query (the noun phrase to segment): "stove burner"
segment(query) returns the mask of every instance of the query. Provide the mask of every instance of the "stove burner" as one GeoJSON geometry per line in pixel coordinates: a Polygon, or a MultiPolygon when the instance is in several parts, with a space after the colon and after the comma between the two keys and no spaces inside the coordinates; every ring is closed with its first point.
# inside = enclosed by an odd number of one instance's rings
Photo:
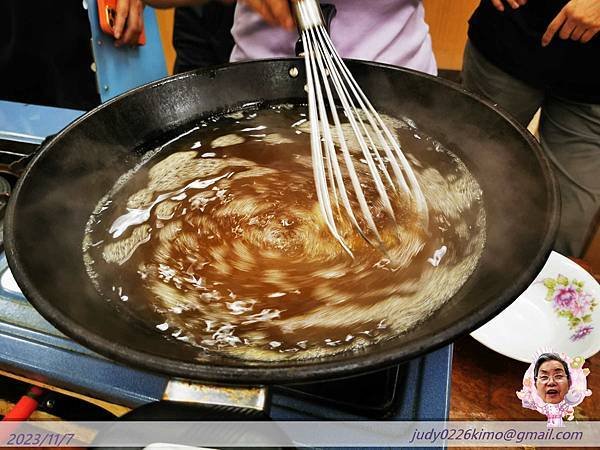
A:
{"type": "Polygon", "coordinates": [[[339,410],[362,415],[369,418],[382,419],[393,413],[400,399],[397,393],[399,384],[405,381],[405,368],[400,365],[363,375],[359,375],[347,378],[313,383],[283,386],[275,386],[275,390],[298,398],[329,405],[339,410]]]}
{"type": "Polygon", "coordinates": [[[34,153],[37,149],[39,145],[0,139],[0,251],[3,247],[3,238],[4,216],[7,203],[12,190],[28,161],[28,156],[34,153]]]}
{"type": "Polygon", "coordinates": [[[1,176],[3,175],[0,171],[0,244],[0,248],[3,247],[3,232],[4,222],[3,220],[5,211],[12,188],[11,184],[5,177],[1,176]]]}
{"type": "Polygon", "coordinates": [[[0,211],[3,216],[3,211],[8,201],[8,199],[12,190],[12,186],[14,185],[14,182],[12,183],[8,181],[6,174],[0,171],[0,211]]]}

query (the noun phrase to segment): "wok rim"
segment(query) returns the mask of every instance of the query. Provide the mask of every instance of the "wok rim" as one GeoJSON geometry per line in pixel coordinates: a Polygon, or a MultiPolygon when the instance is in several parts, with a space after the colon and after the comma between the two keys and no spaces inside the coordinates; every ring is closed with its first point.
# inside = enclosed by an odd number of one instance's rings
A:
{"type": "Polygon", "coordinates": [[[346,358],[330,360],[325,359],[292,360],[292,365],[278,362],[244,366],[244,360],[239,360],[240,366],[230,366],[198,362],[192,363],[131,349],[124,345],[114,343],[80,325],[52,305],[38,290],[24,269],[13,232],[17,205],[22,186],[31,181],[29,174],[39,159],[52,149],[53,144],[96,112],[140,91],[153,88],[182,79],[241,65],[263,65],[275,62],[302,63],[302,58],[274,58],[264,60],[238,62],[192,71],[151,82],[126,92],[89,111],[68,125],[42,146],[34,156],[19,179],[10,197],[5,216],[5,250],[10,270],[26,298],[43,317],[61,332],[77,342],[99,354],[129,365],[179,378],[238,385],[303,382],[344,377],[359,373],[369,372],[414,358],[428,352],[433,351],[478,328],[499,313],[511,303],[525,290],[542,268],[552,248],[559,223],[560,199],[557,179],[538,141],[508,113],[488,100],[466,90],[454,82],[410,69],[374,62],[354,60],[345,60],[372,67],[404,72],[439,83],[472,98],[498,114],[522,136],[532,149],[540,166],[546,189],[548,203],[545,232],[539,249],[526,270],[492,302],[451,325],[440,333],[399,346],[377,351],[377,344],[360,353],[348,353],[346,358]]]}

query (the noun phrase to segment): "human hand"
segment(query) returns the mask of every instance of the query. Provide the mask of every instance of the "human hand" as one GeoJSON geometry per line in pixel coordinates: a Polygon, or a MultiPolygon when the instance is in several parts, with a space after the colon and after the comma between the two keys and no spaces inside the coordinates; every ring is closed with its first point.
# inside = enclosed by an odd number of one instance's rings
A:
{"type": "MultiPolygon", "coordinates": [[[[526,4],[528,0],[506,0],[507,3],[514,9],[516,9],[526,4]]],[[[505,7],[504,8],[503,0],[491,0],[492,3],[495,8],[500,11],[504,11],[505,7]]]]}
{"type": "Polygon", "coordinates": [[[143,12],[144,4],[142,0],[118,0],[116,6],[116,13],[115,24],[113,28],[115,40],[115,46],[119,47],[123,45],[137,45],[139,37],[143,30],[143,12]]]}
{"type": "Polygon", "coordinates": [[[289,6],[288,0],[241,0],[245,3],[259,13],[265,21],[273,25],[278,25],[288,30],[292,30],[295,25],[289,6]]]}
{"type": "Polygon", "coordinates": [[[569,39],[583,43],[589,42],[600,30],[600,1],[596,0],[570,0],[562,9],[550,24],[542,38],[542,46],[547,46],[558,31],[560,39],[569,39]]]}

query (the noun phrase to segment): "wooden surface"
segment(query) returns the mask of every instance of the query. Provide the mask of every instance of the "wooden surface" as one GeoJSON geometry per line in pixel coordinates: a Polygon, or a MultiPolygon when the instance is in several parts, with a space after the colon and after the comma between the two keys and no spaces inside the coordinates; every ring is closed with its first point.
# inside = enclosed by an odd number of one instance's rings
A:
{"type": "MultiPolygon", "coordinates": [[[[529,364],[516,361],[489,350],[469,336],[456,341],[454,348],[451,393],[450,420],[472,420],[476,421],[493,420],[546,420],[543,416],[535,411],[523,408],[515,392],[522,388],[522,378],[529,364]]],[[[575,420],[600,420],[600,364],[600,353],[586,361],[584,366],[590,369],[591,373],[588,377],[588,386],[594,394],[575,408],[575,420]]]]}
{"type": "MultiPolygon", "coordinates": [[[[590,264],[592,268],[590,271],[596,278],[596,279],[600,279],[600,226],[597,226],[594,234],[592,235],[594,236],[589,244],[586,252],[584,256],[584,260],[590,264]]],[[[599,225],[600,220],[597,220],[595,225],[599,225]]]]}
{"type": "Polygon", "coordinates": [[[174,19],[174,9],[155,9],[164,52],[168,73],[172,75],[174,64],[176,54],[172,44],[173,27],[174,19]]]}
{"type": "MultiPolygon", "coordinates": [[[[521,407],[521,403],[514,393],[522,387],[522,377],[529,365],[509,358],[488,349],[469,336],[455,342],[452,375],[450,419],[455,420],[539,420],[544,418],[539,413],[521,407]]],[[[588,378],[588,386],[594,394],[575,409],[575,417],[584,420],[600,420],[600,402],[597,398],[600,394],[600,353],[586,361],[584,366],[592,370],[588,378]]]]}
{"type": "Polygon", "coordinates": [[[478,4],[480,0],[454,0],[450,1],[430,0],[424,0],[425,14],[426,21],[429,25],[433,44],[433,48],[439,69],[460,70],[462,67],[463,52],[467,37],[468,20],[478,4]]]}
{"type": "MultiPolygon", "coordinates": [[[[451,387],[450,420],[546,420],[543,416],[535,411],[523,408],[520,401],[516,396],[516,391],[521,389],[523,376],[529,365],[501,355],[487,348],[472,338],[468,336],[455,342],[454,348],[451,387]]],[[[592,392],[592,396],[584,400],[575,410],[575,420],[600,420],[600,353],[586,360],[584,367],[591,369],[587,379],[588,387],[592,392]]],[[[586,269],[592,273],[600,273],[600,266],[594,261],[585,257],[586,269]]],[[[587,251],[587,256],[596,251],[592,245],[587,251]]]]}
{"type": "MultiPolygon", "coordinates": [[[[111,403],[71,391],[44,383],[43,382],[18,375],[0,369],[0,376],[3,376],[17,380],[28,384],[37,386],[54,392],[83,400],[96,405],[110,412],[116,416],[120,416],[130,411],[130,408],[124,406],[111,403]]],[[[1,411],[0,414],[4,414],[1,411]]]]}

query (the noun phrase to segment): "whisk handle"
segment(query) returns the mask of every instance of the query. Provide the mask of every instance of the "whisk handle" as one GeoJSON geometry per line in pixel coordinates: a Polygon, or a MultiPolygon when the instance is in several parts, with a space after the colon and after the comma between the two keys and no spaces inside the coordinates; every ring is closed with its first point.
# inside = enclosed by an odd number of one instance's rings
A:
{"type": "Polygon", "coordinates": [[[321,25],[325,25],[325,21],[318,0],[290,0],[293,16],[294,14],[299,31],[307,30],[321,25]]]}
{"type": "MultiPolygon", "coordinates": [[[[320,5],[320,10],[322,22],[320,23],[324,24],[327,33],[329,33],[332,21],[335,16],[337,12],[335,4],[324,3],[320,5]]],[[[298,24],[298,29],[301,35],[303,29],[298,18],[299,16],[299,10],[293,8],[299,8],[297,4],[300,0],[290,0],[290,4],[294,15],[298,24]]],[[[301,56],[303,52],[302,38],[300,37],[297,41],[295,47],[295,52],[296,56],[301,56]]],[[[316,5],[319,7],[319,4],[316,5]]]]}
{"type": "Polygon", "coordinates": [[[325,26],[327,32],[329,33],[330,31],[331,23],[337,12],[336,7],[334,4],[324,3],[320,5],[321,7],[321,11],[324,18],[325,26]]]}

